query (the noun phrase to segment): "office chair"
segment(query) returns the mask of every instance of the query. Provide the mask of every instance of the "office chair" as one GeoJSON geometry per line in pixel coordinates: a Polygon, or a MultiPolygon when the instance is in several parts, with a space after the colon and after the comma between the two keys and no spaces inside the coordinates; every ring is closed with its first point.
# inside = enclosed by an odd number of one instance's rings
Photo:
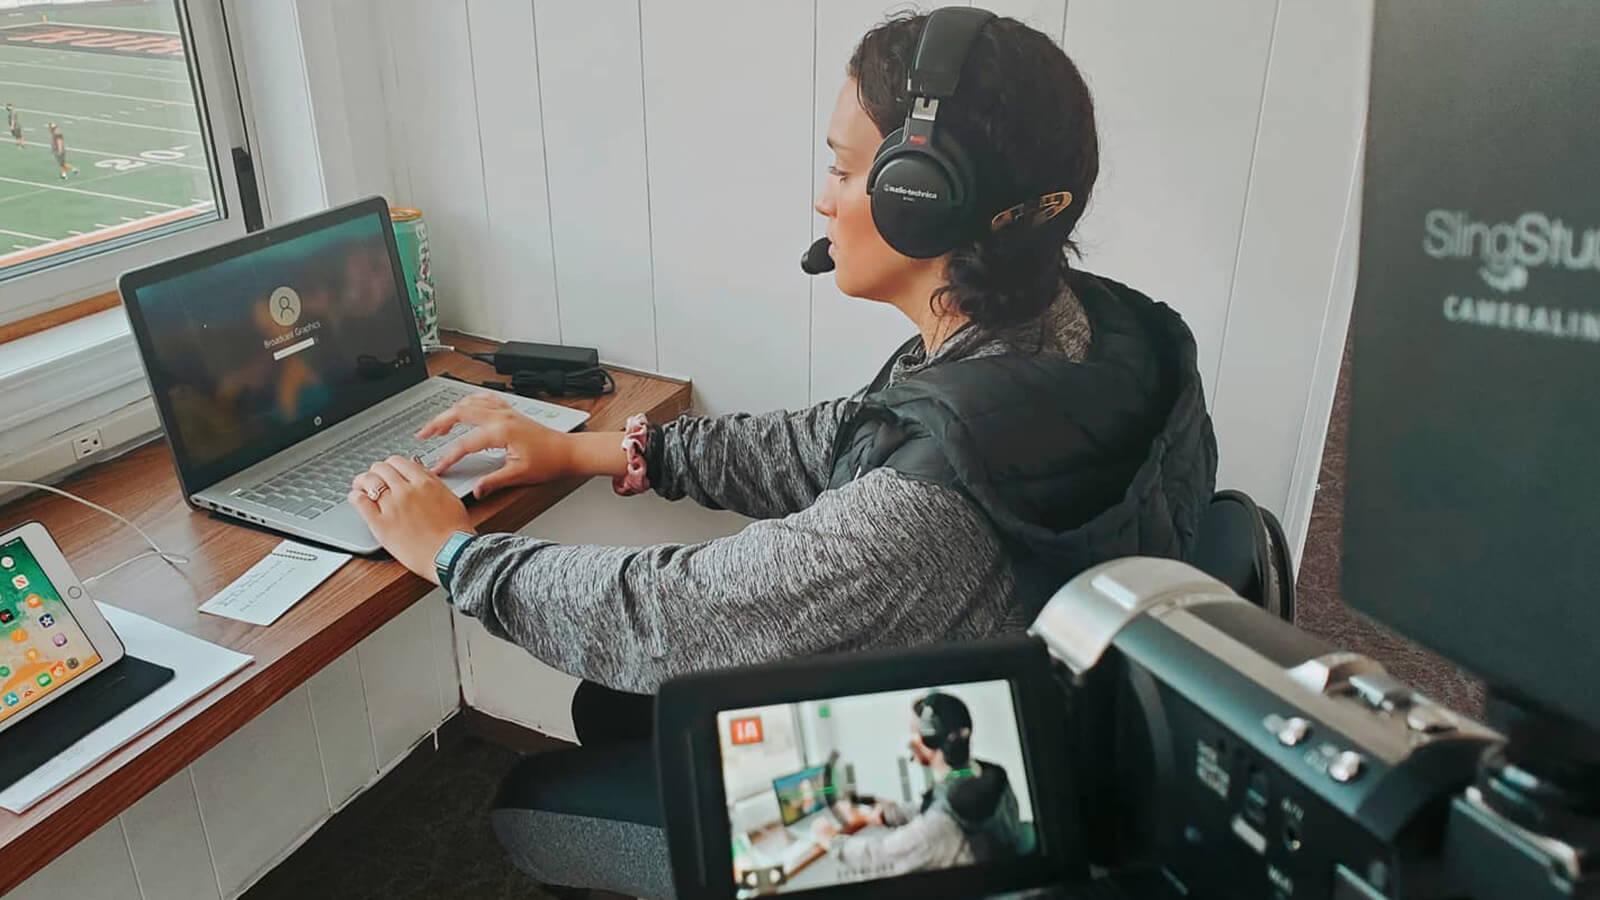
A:
{"type": "Polygon", "coordinates": [[[1279,522],[1271,512],[1258,506],[1247,494],[1233,489],[1216,492],[1202,521],[1198,544],[1191,562],[1198,568],[1227,585],[1242,597],[1287,621],[1293,621],[1295,596],[1294,571],[1286,537],[1279,522]]]}

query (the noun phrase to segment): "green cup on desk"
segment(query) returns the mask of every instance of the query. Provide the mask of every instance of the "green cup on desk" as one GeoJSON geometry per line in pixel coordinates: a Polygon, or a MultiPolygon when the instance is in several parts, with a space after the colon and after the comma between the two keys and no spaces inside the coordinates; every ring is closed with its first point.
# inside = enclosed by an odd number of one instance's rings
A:
{"type": "Polygon", "coordinates": [[[391,207],[390,213],[416,328],[424,348],[439,344],[439,327],[431,260],[431,250],[427,226],[421,211],[415,208],[391,207]]]}

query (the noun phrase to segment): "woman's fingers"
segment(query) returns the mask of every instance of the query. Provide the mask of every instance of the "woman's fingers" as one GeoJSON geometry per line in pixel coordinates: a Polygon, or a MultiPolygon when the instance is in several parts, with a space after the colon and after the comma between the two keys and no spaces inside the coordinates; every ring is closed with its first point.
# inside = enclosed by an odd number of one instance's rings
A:
{"type": "Polygon", "coordinates": [[[369,471],[378,477],[391,488],[399,488],[409,484],[411,480],[404,475],[389,461],[379,461],[371,466],[369,471]]]}
{"type": "Polygon", "coordinates": [[[352,489],[369,498],[375,499],[379,496],[389,487],[382,478],[369,470],[358,475],[353,479],[352,489]]]}
{"type": "Polygon", "coordinates": [[[430,480],[435,477],[414,458],[404,457],[395,455],[388,458],[386,462],[392,467],[404,478],[409,482],[416,483],[430,480]]]}
{"type": "Polygon", "coordinates": [[[434,474],[443,474],[463,458],[471,454],[485,449],[503,447],[504,440],[499,429],[492,427],[479,427],[458,438],[447,446],[444,452],[431,468],[434,474]]]}
{"type": "Polygon", "coordinates": [[[447,433],[458,424],[480,426],[485,425],[497,415],[511,408],[503,399],[487,393],[480,393],[464,398],[432,419],[417,432],[416,437],[422,439],[447,433]]]}

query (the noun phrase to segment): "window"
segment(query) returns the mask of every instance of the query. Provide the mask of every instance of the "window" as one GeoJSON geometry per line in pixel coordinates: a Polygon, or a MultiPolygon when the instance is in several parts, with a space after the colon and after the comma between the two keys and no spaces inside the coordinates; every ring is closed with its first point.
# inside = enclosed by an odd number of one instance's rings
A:
{"type": "Polygon", "coordinates": [[[0,102],[5,103],[0,140],[0,318],[15,319],[111,289],[120,271],[243,233],[232,148],[244,146],[242,123],[219,0],[0,0],[0,102]]]}

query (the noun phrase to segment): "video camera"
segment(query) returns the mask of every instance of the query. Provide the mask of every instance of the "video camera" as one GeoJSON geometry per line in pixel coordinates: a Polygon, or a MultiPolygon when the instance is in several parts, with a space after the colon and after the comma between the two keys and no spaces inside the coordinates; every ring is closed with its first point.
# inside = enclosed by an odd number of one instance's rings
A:
{"type": "Polygon", "coordinates": [[[1593,399],[1600,326],[1600,194],[1591,189],[1600,147],[1600,4],[1414,0],[1376,3],[1354,347],[1342,593],[1355,608],[1471,670],[1488,684],[1487,726],[1431,702],[1361,655],[1339,650],[1284,623],[1182,562],[1133,558],[1105,564],[1072,578],[1041,611],[1027,635],[963,645],[803,660],[681,679],[664,685],[658,700],[657,747],[670,849],[679,897],[749,897],[823,891],[830,897],[971,897],[1023,892],[1066,898],[1600,898],[1600,649],[1600,556],[1587,546],[1600,528],[1600,412],[1593,399]]]}
{"type": "Polygon", "coordinates": [[[1500,735],[1413,692],[1365,656],[1335,650],[1238,597],[1220,583],[1181,563],[1133,557],[1090,569],[1058,592],[1025,636],[954,646],[804,660],[678,679],[663,686],[658,703],[658,758],[663,780],[669,842],[679,897],[752,897],[826,890],[829,897],[979,897],[1029,890],[1053,897],[1388,898],[1581,896],[1594,885],[1550,837],[1536,835],[1494,810],[1472,783],[1483,757],[1505,746],[1500,735]],[[909,778],[903,748],[920,741],[913,704],[933,691],[963,697],[973,709],[969,764],[1001,770],[1019,802],[1025,840],[964,854],[960,847],[986,824],[982,816],[939,816],[937,794],[951,776],[923,769],[909,778]],[[826,759],[833,774],[810,813],[835,825],[795,829],[793,817],[776,821],[762,775],[802,758],[826,759]],[[848,829],[865,791],[945,821],[903,839],[891,828],[848,829]]]}

